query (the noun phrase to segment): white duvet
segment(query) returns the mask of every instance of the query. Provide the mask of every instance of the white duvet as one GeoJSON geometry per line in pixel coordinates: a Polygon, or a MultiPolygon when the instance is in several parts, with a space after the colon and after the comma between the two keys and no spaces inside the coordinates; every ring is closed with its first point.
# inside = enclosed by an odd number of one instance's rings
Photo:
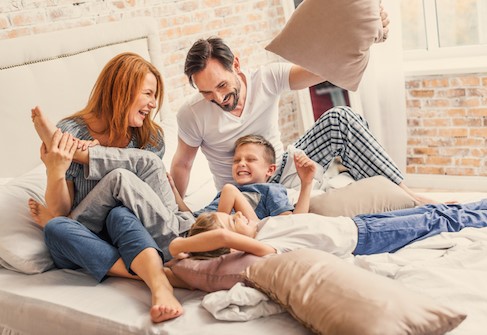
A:
{"type": "MultiPolygon", "coordinates": [[[[448,305],[454,306],[468,315],[466,320],[449,334],[478,335],[487,334],[487,289],[485,283],[487,276],[487,228],[478,229],[472,228],[467,228],[458,233],[444,233],[415,243],[393,254],[381,254],[366,256],[355,256],[353,261],[356,265],[381,275],[389,277],[401,282],[410,289],[431,297],[448,305]]],[[[217,320],[236,321],[250,320],[282,312],[279,308],[258,291],[245,287],[241,284],[237,284],[230,290],[211,293],[205,296],[201,305],[210,312],[217,320]]]]}
{"type": "Polygon", "coordinates": [[[432,297],[437,300],[456,307],[468,314],[467,319],[457,328],[450,332],[450,334],[478,335],[487,334],[487,287],[485,283],[487,278],[487,228],[478,229],[472,228],[467,228],[457,233],[444,233],[413,244],[393,254],[380,254],[368,256],[355,256],[356,265],[369,269],[379,274],[390,277],[401,282],[410,289],[432,297]]]}

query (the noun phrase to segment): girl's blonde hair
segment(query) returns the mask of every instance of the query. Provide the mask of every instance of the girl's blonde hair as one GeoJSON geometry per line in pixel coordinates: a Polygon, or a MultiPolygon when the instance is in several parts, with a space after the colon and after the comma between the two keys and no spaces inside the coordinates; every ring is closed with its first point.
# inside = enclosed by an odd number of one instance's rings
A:
{"type": "MultiPolygon", "coordinates": [[[[188,236],[193,236],[205,232],[216,229],[223,229],[224,227],[218,218],[215,212],[202,212],[198,217],[195,222],[191,227],[189,231],[188,236]]],[[[205,259],[218,257],[222,255],[230,253],[230,248],[223,247],[214,250],[202,252],[191,252],[190,254],[192,258],[199,259],[205,259]]]]}
{"type": "Polygon", "coordinates": [[[152,73],[157,81],[157,89],[155,93],[157,101],[157,108],[155,114],[145,118],[142,127],[136,127],[132,129],[134,135],[140,148],[144,148],[149,144],[153,146],[159,146],[158,140],[163,134],[162,128],[152,120],[162,105],[164,92],[162,77],[156,67],[142,57],[134,53],[126,52],[116,56],[107,63],[99,75],[90,95],[87,105],[82,110],[67,118],[85,117],[89,119],[99,119],[103,123],[108,134],[109,144],[121,138],[128,138],[132,136],[128,118],[130,109],[136,101],[147,74],[152,73]]]}

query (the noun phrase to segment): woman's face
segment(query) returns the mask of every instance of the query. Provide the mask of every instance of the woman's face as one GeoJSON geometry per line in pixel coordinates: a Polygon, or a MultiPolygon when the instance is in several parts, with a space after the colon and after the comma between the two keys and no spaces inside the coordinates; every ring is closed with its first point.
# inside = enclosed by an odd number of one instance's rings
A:
{"type": "Polygon", "coordinates": [[[142,127],[145,118],[150,116],[151,111],[156,107],[157,80],[152,72],[147,73],[143,82],[141,90],[138,95],[129,113],[129,127],[142,127]]]}

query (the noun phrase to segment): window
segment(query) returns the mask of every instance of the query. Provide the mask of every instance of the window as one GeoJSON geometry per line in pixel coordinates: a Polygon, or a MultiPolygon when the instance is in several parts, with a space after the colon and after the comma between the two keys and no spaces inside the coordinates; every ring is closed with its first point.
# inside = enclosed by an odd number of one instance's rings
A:
{"type": "Polygon", "coordinates": [[[487,56],[487,6],[487,0],[401,0],[402,34],[405,62],[410,61],[409,70],[422,65],[420,61],[430,61],[422,66],[424,71],[429,67],[431,72],[446,67],[453,71],[457,68],[466,71],[469,66],[474,71],[486,71],[485,61],[479,58],[487,56]],[[453,58],[457,59],[452,63],[453,58]]]}

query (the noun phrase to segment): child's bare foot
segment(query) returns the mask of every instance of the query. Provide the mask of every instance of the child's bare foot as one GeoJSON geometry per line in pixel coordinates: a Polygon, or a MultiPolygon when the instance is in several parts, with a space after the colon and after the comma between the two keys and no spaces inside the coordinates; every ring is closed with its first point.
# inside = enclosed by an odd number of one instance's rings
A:
{"type": "Polygon", "coordinates": [[[183,307],[176,298],[173,293],[173,290],[171,286],[167,287],[167,285],[163,284],[159,288],[153,292],[152,303],[153,304],[150,310],[150,314],[152,322],[159,323],[171,319],[178,317],[183,314],[183,307]]]}
{"type": "Polygon", "coordinates": [[[33,218],[34,222],[38,224],[39,226],[44,227],[47,223],[47,222],[53,218],[53,216],[45,206],[35,200],[31,198],[28,200],[28,204],[31,216],[33,218]]]}
{"type": "Polygon", "coordinates": [[[34,126],[39,136],[43,143],[49,148],[53,135],[57,128],[48,119],[42,112],[38,106],[35,106],[31,111],[31,115],[34,126]]]}

